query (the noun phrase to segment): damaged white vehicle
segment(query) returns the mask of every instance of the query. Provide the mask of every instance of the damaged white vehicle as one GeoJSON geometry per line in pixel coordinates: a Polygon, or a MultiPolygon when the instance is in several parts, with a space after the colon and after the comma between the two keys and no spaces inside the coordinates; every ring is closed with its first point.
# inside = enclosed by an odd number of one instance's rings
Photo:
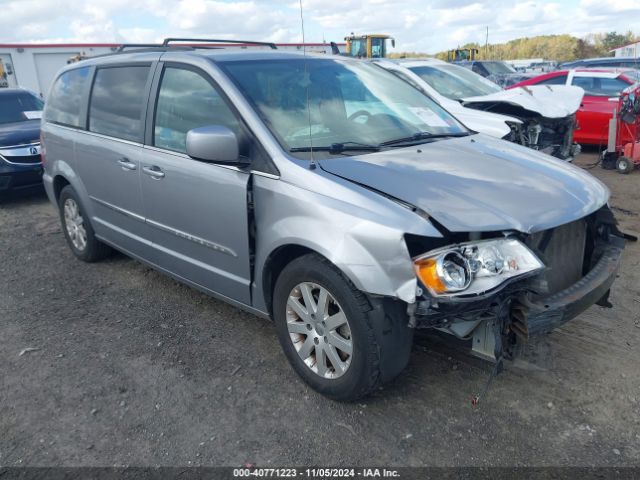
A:
{"type": "Polygon", "coordinates": [[[579,87],[549,85],[525,87],[506,90],[487,79],[465,68],[435,59],[406,60],[398,64],[387,60],[375,61],[377,65],[392,72],[422,91],[435,100],[469,128],[476,131],[517,143],[570,162],[580,151],[580,145],[573,143],[573,134],[576,127],[576,114],[585,92],[579,87]]]}

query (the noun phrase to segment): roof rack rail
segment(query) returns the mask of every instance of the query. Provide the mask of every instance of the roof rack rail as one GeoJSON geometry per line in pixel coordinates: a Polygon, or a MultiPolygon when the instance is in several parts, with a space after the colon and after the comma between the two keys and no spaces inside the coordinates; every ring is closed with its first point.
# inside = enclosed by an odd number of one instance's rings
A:
{"type": "Polygon", "coordinates": [[[128,44],[123,44],[119,45],[116,51],[117,52],[121,52],[123,51],[127,48],[161,48],[165,45],[160,44],[142,43],[132,43],[128,44]]]}
{"type": "Polygon", "coordinates": [[[266,42],[243,40],[213,39],[182,38],[165,38],[161,46],[168,47],[170,43],[175,42],[216,43],[242,44],[267,46],[272,49],[277,49],[277,47],[274,43],[266,42]]]}

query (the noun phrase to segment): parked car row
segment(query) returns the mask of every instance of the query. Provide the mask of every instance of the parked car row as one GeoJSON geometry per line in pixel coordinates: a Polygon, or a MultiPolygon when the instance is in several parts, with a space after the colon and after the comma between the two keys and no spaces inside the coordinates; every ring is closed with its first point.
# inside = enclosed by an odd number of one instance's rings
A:
{"type": "MultiPolygon", "coordinates": [[[[402,65],[412,70],[421,69],[420,77],[433,88],[448,98],[460,103],[464,107],[483,108],[494,113],[511,113],[506,100],[510,96],[501,89],[515,90],[520,98],[527,98],[520,86],[534,97],[541,94],[531,87],[546,86],[549,92],[559,86],[580,87],[584,92],[584,97],[575,112],[575,121],[569,132],[568,116],[564,124],[565,134],[578,144],[606,146],[609,134],[609,121],[617,107],[618,98],[623,90],[640,81],[640,59],[618,58],[604,58],[583,60],[561,64],[560,69],[545,73],[534,72],[526,73],[517,72],[505,62],[484,60],[460,61],[452,64],[433,59],[420,60],[421,66],[409,59],[402,65]],[[485,95],[481,102],[474,105],[467,96],[471,93],[470,84],[475,85],[479,95],[485,95]],[[491,104],[489,94],[498,93],[499,102],[491,104]],[[468,73],[464,73],[459,67],[464,67],[468,73]]],[[[542,141],[537,145],[529,140],[538,138],[534,130],[527,129],[526,122],[522,131],[532,133],[527,138],[515,132],[510,139],[539,149],[545,141],[543,132],[550,134],[553,143],[560,145],[559,136],[551,132],[552,126],[542,124],[542,141]]],[[[496,117],[479,117],[480,125],[471,118],[466,119],[468,126],[487,133],[493,128],[495,137],[500,130],[495,128],[496,124],[502,126],[496,117]]],[[[554,156],[572,157],[580,149],[575,149],[570,156],[565,142],[565,147],[556,149],[554,156]]],[[[568,102],[560,99],[560,105],[573,104],[571,94],[565,91],[562,95],[568,102]]],[[[629,132],[624,131],[622,141],[633,142],[629,132]]],[[[552,105],[558,102],[557,97],[547,98],[546,105],[552,105]]],[[[461,108],[451,103],[448,107],[453,113],[461,108]]],[[[512,121],[503,120],[505,124],[513,125],[512,121]]],[[[556,128],[564,129],[561,122],[556,128]]],[[[394,67],[396,71],[401,71],[402,67],[394,67]]],[[[424,91],[425,86],[417,82],[424,91]]]]}
{"type": "Polygon", "coordinates": [[[438,90],[420,75],[421,64],[402,66],[411,74],[409,83],[398,76],[399,68],[347,58],[265,51],[176,48],[165,46],[104,56],[69,65],[56,77],[44,111],[42,127],[45,190],[60,217],[69,248],[83,262],[103,259],[114,248],[192,286],[260,316],[273,319],[281,346],[293,369],[314,389],[336,400],[354,400],[397,376],[407,364],[415,328],[437,329],[471,342],[472,351],[499,364],[512,355],[512,346],[563,324],[594,303],[606,306],[625,242],[607,205],[608,189],[585,171],[522,144],[499,139],[513,130],[491,136],[470,129],[447,108],[454,104],[488,118],[529,128],[525,116],[570,118],[575,87],[563,87],[569,96],[556,104],[557,116],[533,98],[496,91],[438,90]],[[491,112],[509,105],[515,115],[491,112]]]}
{"type": "MultiPolygon", "coordinates": [[[[579,68],[600,68],[631,69],[640,70],[640,58],[626,57],[605,57],[601,58],[582,59],[563,63],[552,68],[540,70],[536,69],[522,71],[515,68],[507,62],[498,60],[471,60],[453,62],[456,64],[471,70],[478,74],[491,80],[505,89],[519,82],[536,77],[542,72],[546,72],[558,70],[569,70],[579,68]]],[[[555,62],[545,62],[550,64],[555,62]]]]}

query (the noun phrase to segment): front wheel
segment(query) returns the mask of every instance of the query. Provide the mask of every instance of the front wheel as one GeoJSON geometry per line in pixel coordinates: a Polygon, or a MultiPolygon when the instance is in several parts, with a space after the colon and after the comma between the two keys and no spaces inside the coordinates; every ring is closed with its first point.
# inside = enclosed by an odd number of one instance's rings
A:
{"type": "Polygon", "coordinates": [[[366,395],[379,386],[384,377],[382,365],[385,357],[380,340],[370,316],[372,308],[366,296],[353,285],[343,274],[324,258],[314,253],[296,259],[286,266],[278,278],[274,289],[273,310],[278,338],[286,356],[297,374],[316,391],[336,400],[351,401],[366,395]]]}

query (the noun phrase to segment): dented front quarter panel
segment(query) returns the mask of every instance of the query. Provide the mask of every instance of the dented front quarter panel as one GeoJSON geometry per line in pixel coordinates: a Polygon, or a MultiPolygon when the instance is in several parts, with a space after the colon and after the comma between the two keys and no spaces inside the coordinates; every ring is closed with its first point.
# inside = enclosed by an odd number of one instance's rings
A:
{"type": "Polygon", "coordinates": [[[291,161],[282,179],[273,179],[255,175],[253,189],[257,238],[253,291],[254,307],[266,311],[267,307],[264,292],[263,275],[270,256],[280,248],[289,245],[296,245],[308,248],[324,256],[345,274],[357,288],[370,294],[394,297],[409,303],[415,302],[417,281],[413,269],[413,264],[404,239],[405,232],[440,239],[440,234],[427,220],[406,207],[388,198],[325,172],[319,168],[311,169],[306,165],[291,161]]]}

